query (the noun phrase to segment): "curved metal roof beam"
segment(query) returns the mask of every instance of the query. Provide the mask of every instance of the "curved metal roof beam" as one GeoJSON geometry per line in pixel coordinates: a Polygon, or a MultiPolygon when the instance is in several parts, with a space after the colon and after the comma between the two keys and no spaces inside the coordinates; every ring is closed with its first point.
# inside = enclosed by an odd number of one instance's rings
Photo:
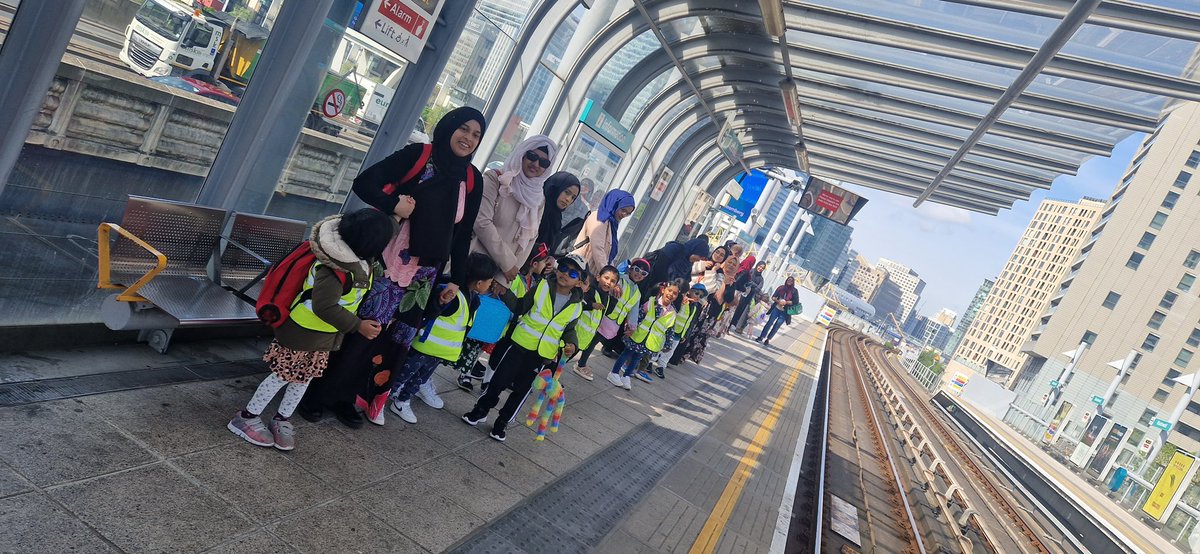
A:
{"type": "MultiPolygon", "coordinates": [[[[1089,23],[1117,29],[1200,42],[1200,14],[1190,13],[1123,0],[1105,0],[1089,18],[1089,23]]],[[[1058,19],[1062,19],[1073,4],[1072,0],[944,0],[949,2],[1058,19]]]]}

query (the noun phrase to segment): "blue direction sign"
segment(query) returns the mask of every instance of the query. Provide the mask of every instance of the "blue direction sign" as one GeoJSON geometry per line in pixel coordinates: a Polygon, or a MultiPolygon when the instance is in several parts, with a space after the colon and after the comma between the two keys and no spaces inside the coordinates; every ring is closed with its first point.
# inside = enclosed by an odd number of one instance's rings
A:
{"type": "Polygon", "coordinates": [[[1059,381],[1056,379],[1050,381],[1050,386],[1054,388],[1058,388],[1059,386],[1059,381]]]}
{"type": "Polygon", "coordinates": [[[1171,423],[1165,420],[1158,418],[1154,418],[1150,426],[1161,429],[1165,431],[1170,431],[1172,427],[1171,423]]]}
{"type": "Polygon", "coordinates": [[[1102,397],[1097,395],[1095,395],[1091,397],[1091,401],[1096,404],[1098,405],[1102,405],[1104,401],[1102,397]]]}

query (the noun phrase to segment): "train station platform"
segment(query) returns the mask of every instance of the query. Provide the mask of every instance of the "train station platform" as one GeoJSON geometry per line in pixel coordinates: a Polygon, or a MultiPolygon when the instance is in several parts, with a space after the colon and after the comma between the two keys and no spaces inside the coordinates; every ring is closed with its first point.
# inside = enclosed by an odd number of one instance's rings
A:
{"type": "Polygon", "coordinates": [[[990,414],[966,402],[960,401],[956,404],[965,410],[981,425],[991,432],[997,440],[1015,454],[1036,468],[1041,475],[1050,480],[1059,491],[1101,524],[1119,537],[1122,542],[1136,552],[1153,553],[1180,552],[1187,546],[1174,544],[1155,532],[1085,479],[1070,471],[1046,452],[1037,447],[1010,427],[990,414]]]}
{"type": "Polygon", "coordinates": [[[189,346],[182,344],[157,367],[144,351],[103,349],[100,356],[79,351],[51,359],[32,355],[0,385],[0,480],[0,551],[189,552],[517,551],[534,552],[780,551],[791,513],[794,471],[824,340],[825,328],[804,322],[787,330],[770,350],[737,336],[711,341],[703,368],[691,363],[668,369],[667,379],[635,384],[630,392],[610,386],[602,377],[612,362],[597,355],[596,382],[566,377],[568,401],[560,430],[537,443],[530,428],[513,424],[506,442],[498,443],[458,419],[475,399],[455,386],[449,368],[441,367],[434,379],[447,407],[439,411],[414,402],[419,423],[412,426],[392,417],[386,426],[349,430],[331,418],[314,425],[296,417],[298,449],[287,453],[248,444],[224,429],[229,416],[246,402],[264,373],[251,341],[229,341],[229,347],[194,347],[195,360],[182,359],[189,346]],[[69,387],[37,386],[26,379],[40,369],[58,370],[69,387]],[[103,383],[130,390],[92,394],[103,383]]]}

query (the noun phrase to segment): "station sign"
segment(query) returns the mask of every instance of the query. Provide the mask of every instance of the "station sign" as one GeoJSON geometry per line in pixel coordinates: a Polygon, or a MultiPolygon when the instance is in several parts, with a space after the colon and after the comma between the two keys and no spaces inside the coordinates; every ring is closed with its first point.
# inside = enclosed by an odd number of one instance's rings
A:
{"type": "Polygon", "coordinates": [[[1102,397],[1097,395],[1093,395],[1091,398],[1091,402],[1098,405],[1103,405],[1104,401],[1102,397]]]}
{"type": "Polygon", "coordinates": [[[1147,437],[1142,440],[1138,447],[1138,450],[1141,455],[1146,455],[1153,449],[1154,439],[1147,437]]]}
{"type": "Polygon", "coordinates": [[[417,63],[426,43],[431,30],[443,5],[443,0],[370,0],[362,15],[358,31],[411,63],[417,63]]]}
{"type": "Polygon", "coordinates": [[[1054,388],[1058,388],[1059,386],[1059,380],[1055,379],[1054,379],[1050,381],[1049,385],[1054,388]]]}
{"type": "Polygon", "coordinates": [[[1158,418],[1154,418],[1152,422],[1151,421],[1151,426],[1165,431],[1170,431],[1173,426],[1169,421],[1158,418]]]}
{"type": "Polygon", "coordinates": [[[633,140],[633,133],[620,123],[620,120],[604,110],[591,99],[587,99],[578,121],[594,131],[622,152],[628,152],[633,140]]]}
{"type": "Polygon", "coordinates": [[[664,166],[650,193],[650,199],[660,202],[670,182],[673,177],[674,173],[670,168],[664,166]]]}

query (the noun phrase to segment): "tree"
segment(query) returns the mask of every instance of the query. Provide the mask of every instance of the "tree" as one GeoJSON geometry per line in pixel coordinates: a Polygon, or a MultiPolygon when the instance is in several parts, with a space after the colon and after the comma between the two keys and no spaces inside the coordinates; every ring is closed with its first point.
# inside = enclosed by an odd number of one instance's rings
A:
{"type": "Polygon", "coordinates": [[[443,116],[452,109],[447,106],[435,105],[430,105],[425,107],[422,112],[421,117],[424,121],[428,133],[432,136],[432,131],[443,116]]]}

